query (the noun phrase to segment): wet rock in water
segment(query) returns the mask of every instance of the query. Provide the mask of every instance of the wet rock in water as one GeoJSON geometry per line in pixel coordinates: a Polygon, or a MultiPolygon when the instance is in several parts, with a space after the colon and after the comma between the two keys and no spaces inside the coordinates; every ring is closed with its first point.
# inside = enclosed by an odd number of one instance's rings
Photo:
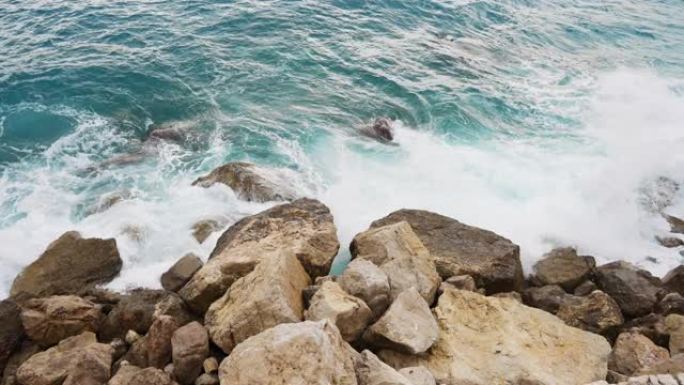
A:
{"type": "Polygon", "coordinates": [[[555,315],[559,309],[562,302],[569,296],[560,286],[554,285],[547,285],[549,286],[537,287],[532,287],[528,288],[523,291],[523,301],[526,305],[546,311],[555,315]]]}
{"type": "Polygon", "coordinates": [[[295,323],[302,320],[304,309],[302,295],[302,291],[310,282],[309,277],[295,256],[290,253],[284,253],[280,256],[263,261],[249,274],[235,282],[222,298],[213,303],[205,315],[205,325],[208,330],[212,341],[225,352],[229,353],[239,344],[248,338],[276,325],[283,323],[295,323]]]}
{"type": "Polygon", "coordinates": [[[636,317],[650,313],[654,308],[658,301],[659,294],[662,292],[660,280],[656,277],[652,276],[649,272],[640,269],[626,262],[620,261],[600,266],[596,270],[596,281],[601,290],[610,296],[617,302],[625,316],[632,317],[636,317]]]}
{"type": "Polygon", "coordinates": [[[470,275],[475,279],[477,286],[485,289],[488,295],[500,292],[520,291],[524,285],[524,280],[519,247],[507,239],[492,232],[463,224],[451,218],[427,211],[403,209],[392,213],[388,216],[374,222],[370,227],[375,228],[402,221],[408,222],[415,233],[434,258],[438,272],[443,279],[458,275],[470,275]]]}
{"type": "Polygon", "coordinates": [[[155,318],[146,337],[147,351],[147,365],[160,369],[164,368],[172,359],[172,345],[171,340],[173,335],[180,325],[170,316],[160,316],[155,318]]]}
{"type": "Polygon", "coordinates": [[[297,199],[297,193],[288,185],[288,178],[281,175],[276,171],[244,162],[232,162],[219,167],[215,169],[209,174],[199,178],[193,182],[193,186],[209,187],[217,183],[223,184],[231,188],[238,197],[247,201],[263,202],[274,201],[291,201],[297,199]]]}
{"type": "Polygon", "coordinates": [[[161,276],[161,281],[162,287],[166,290],[175,292],[179,290],[191,279],[195,272],[203,266],[202,260],[197,256],[191,253],[185,255],[180,259],[168,270],[161,276]]]}
{"type": "Polygon", "coordinates": [[[392,121],[388,118],[377,118],[372,124],[362,128],[361,131],[362,134],[369,137],[384,143],[391,142],[393,141],[394,137],[392,126],[392,121]]]}
{"type": "Polygon", "coordinates": [[[351,261],[337,281],[342,289],[348,293],[363,300],[371,309],[374,320],[380,317],[390,304],[390,289],[388,277],[381,269],[371,262],[361,258],[358,258],[351,261]]]}
{"type": "Polygon", "coordinates": [[[618,327],[624,323],[624,319],[617,303],[608,295],[600,291],[596,291],[585,297],[568,296],[561,304],[559,309],[556,315],[568,325],[599,334],[606,335],[615,333],[618,327]]]}
{"type": "Polygon", "coordinates": [[[220,298],[235,281],[251,272],[260,261],[279,257],[283,251],[296,255],[303,266],[312,278],[327,275],[339,248],[336,228],[328,208],[317,200],[301,199],[290,203],[278,206],[241,220],[229,228],[219,239],[215,248],[206,264],[194,274],[192,278],[179,292],[185,301],[198,313],[204,313],[211,303],[220,298]]]}
{"type": "Polygon", "coordinates": [[[3,371],[1,366],[0,371],[4,373],[0,379],[0,384],[5,385],[17,385],[18,383],[16,376],[16,373],[19,367],[29,358],[40,351],[40,348],[35,344],[25,340],[8,359],[3,371]]]}
{"type": "Polygon", "coordinates": [[[193,233],[193,237],[201,244],[213,233],[220,230],[221,226],[219,222],[211,219],[206,219],[208,220],[203,220],[196,223],[192,226],[193,233]]]}
{"type": "Polygon", "coordinates": [[[656,236],[656,241],[662,246],[668,248],[675,248],[679,247],[684,246],[684,242],[681,238],[675,237],[664,237],[656,236]]]}
{"type": "Polygon", "coordinates": [[[647,369],[657,364],[670,358],[667,350],[654,344],[650,339],[640,334],[632,332],[627,332],[619,335],[616,341],[610,356],[609,365],[610,369],[622,374],[630,376],[638,373],[642,370],[647,369]]]}
{"type": "Polygon", "coordinates": [[[393,368],[384,363],[368,350],[364,350],[361,354],[361,358],[355,362],[355,367],[358,383],[360,385],[414,385],[408,378],[401,374],[393,368]]]}
{"type": "Polygon", "coordinates": [[[37,296],[45,296],[59,294],[75,294],[89,287],[110,281],[118,274],[122,266],[122,262],[114,239],[81,238],[78,232],[71,231],[64,234],[48,246],[41,256],[27,267],[15,278],[11,290],[11,295],[15,296],[21,293],[37,296]]]}
{"type": "Polygon", "coordinates": [[[664,216],[668,222],[670,226],[670,229],[672,233],[684,234],[684,220],[681,219],[677,217],[669,215],[664,216]]]}
{"type": "Polygon", "coordinates": [[[671,355],[679,354],[684,353],[684,316],[676,314],[671,314],[665,318],[665,325],[670,338],[668,347],[671,355]]]}
{"type": "Polygon", "coordinates": [[[662,281],[664,289],[669,292],[675,292],[683,296],[684,296],[684,265],[679,265],[667,273],[664,277],[662,281]]]}
{"type": "Polygon", "coordinates": [[[542,285],[558,285],[567,291],[571,292],[588,277],[595,265],[595,261],[593,257],[583,256],[578,256],[575,248],[557,248],[547,254],[533,266],[536,279],[540,281],[542,285]]]}
{"type": "Polygon", "coordinates": [[[209,341],[206,329],[199,322],[193,322],[176,330],[172,337],[172,358],[174,369],[174,376],[180,384],[192,384],[197,377],[202,373],[203,363],[209,353],[209,341]]]}
{"type": "Polygon", "coordinates": [[[406,221],[396,223],[371,229],[356,235],[351,245],[352,254],[353,258],[360,258],[368,260],[378,266],[388,277],[390,288],[390,295],[393,300],[401,293],[411,287],[415,287],[427,303],[432,303],[441,280],[436,270],[433,258],[406,221]]]}
{"type": "Polygon", "coordinates": [[[684,314],[684,297],[677,292],[669,293],[663,297],[656,307],[656,311],[661,314],[666,315],[673,314],[684,314]]]}
{"type": "Polygon", "coordinates": [[[68,337],[81,334],[86,331],[97,332],[104,317],[100,307],[91,302],[76,296],[70,295],[68,296],[54,296],[29,300],[23,303],[21,317],[26,333],[30,339],[43,347],[51,346],[68,337]]]}
{"type": "Polygon", "coordinates": [[[2,373],[9,358],[12,353],[20,344],[24,334],[21,318],[20,319],[21,309],[10,299],[6,300],[0,301],[0,373],[2,373]]]}
{"type": "Polygon", "coordinates": [[[20,366],[15,374],[19,385],[51,385],[58,384],[65,385],[102,384],[106,383],[110,377],[113,350],[109,345],[98,343],[95,334],[90,332],[85,333],[62,340],[58,345],[40,353],[33,355],[20,366]]]}
{"type": "Polygon", "coordinates": [[[393,349],[410,354],[416,354],[425,353],[435,342],[439,335],[439,328],[429,306],[415,288],[409,288],[398,296],[379,320],[366,330],[363,336],[363,340],[376,347],[393,349]]]}
{"type": "Polygon", "coordinates": [[[593,291],[598,290],[598,287],[593,281],[587,280],[575,288],[574,293],[574,295],[579,296],[585,296],[591,294],[593,291]]]}
{"type": "Polygon", "coordinates": [[[435,345],[424,355],[408,355],[386,350],[379,352],[383,361],[396,368],[422,365],[431,371],[438,383],[451,384],[488,385],[498,383],[534,383],[564,385],[574,385],[605,379],[610,346],[604,337],[565,325],[560,319],[546,312],[528,307],[514,301],[499,299],[461,290],[447,290],[439,299],[435,312],[440,330],[440,336],[435,345]]]}
{"type": "Polygon", "coordinates": [[[318,322],[307,321],[300,323],[282,324],[269,329],[242,342],[232,352],[220,365],[219,377],[222,384],[239,385],[326,384],[349,385],[357,385],[354,367],[354,352],[344,341],[335,326],[327,320],[318,322]]]}
{"type": "Polygon", "coordinates": [[[148,127],[149,131],[148,140],[162,140],[176,142],[181,143],[185,141],[187,130],[190,128],[186,125],[180,124],[172,122],[171,123],[161,124],[153,124],[148,127]]]}
{"type": "Polygon", "coordinates": [[[409,367],[399,370],[399,373],[408,379],[412,385],[437,385],[434,377],[430,371],[424,367],[420,366],[416,367],[409,367]]]}
{"type": "Polygon", "coordinates": [[[329,281],[323,283],[311,300],[311,304],[305,314],[305,319],[315,321],[327,319],[336,325],[345,341],[353,342],[358,339],[366,328],[372,317],[372,313],[370,309],[364,301],[347,293],[335,282],[329,281]]]}

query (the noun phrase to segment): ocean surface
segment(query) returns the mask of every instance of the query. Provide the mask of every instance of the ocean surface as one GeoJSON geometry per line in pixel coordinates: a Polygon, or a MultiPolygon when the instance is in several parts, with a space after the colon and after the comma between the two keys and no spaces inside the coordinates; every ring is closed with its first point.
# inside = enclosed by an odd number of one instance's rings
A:
{"type": "Polygon", "coordinates": [[[191,235],[191,225],[209,217],[227,226],[242,217],[274,205],[243,202],[226,186],[191,187],[192,180],[227,161],[243,160],[277,169],[300,194],[320,199],[332,209],[343,245],[335,267],[338,271],[348,258],[347,243],[373,220],[399,208],[426,208],[499,233],[520,244],[526,269],[553,246],[571,245],[603,262],[626,259],[661,275],[684,259],[680,250],[660,247],[653,238],[670,230],[658,210],[684,216],[684,193],[677,185],[684,182],[684,3],[680,0],[444,0],[206,1],[0,0],[0,297],[6,296],[14,276],[63,232],[76,229],[89,237],[116,237],[125,267],[110,287],[158,286],[158,275],[188,251],[207,258],[220,232],[200,245],[191,235]],[[377,117],[393,118],[397,146],[388,146],[357,134],[377,117]],[[151,124],[171,124],[191,132],[187,141],[146,142],[151,124]],[[118,196],[126,199],[105,210],[106,202],[118,196]],[[132,154],[142,154],[141,160],[124,162],[132,154]]]}

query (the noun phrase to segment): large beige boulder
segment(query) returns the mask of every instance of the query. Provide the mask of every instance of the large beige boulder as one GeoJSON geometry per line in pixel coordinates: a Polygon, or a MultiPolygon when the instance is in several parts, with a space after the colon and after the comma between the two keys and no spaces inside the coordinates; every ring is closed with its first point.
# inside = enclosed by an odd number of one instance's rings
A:
{"type": "Polygon", "coordinates": [[[514,300],[506,298],[486,297],[473,292],[449,289],[440,296],[435,312],[440,330],[440,336],[437,342],[426,354],[419,356],[403,354],[387,350],[380,352],[380,357],[387,363],[397,368],[422,365],[429,369],[439,383],[450,385],[476,385],[534,383],[549,385],[576,385],[604,379],[607,373],[607,363],[610,352],[610,346],[604,337],[565,325],[560,319],[546,312],[525,306],[514,300]]]}
{"type": "Polygon", "coordinates": [[[400,369],[398,372],[408,379],[414,385],[437,385],[433,375],[429,370],[422,366],[416,367],[409,367],[400,369]]]}
{"type": "Polygon", "coordinates": [[[312,278],[327,275],[339,248],[336,228],[328,208],[318,201],[309,199],[300,199],[294,202],[277,206],[256,215],[244,218],[229,228],[219,239],[208,261],[178,293],[199,313],[204,313],[211,303],[220,298],[235,281],[251,272],[260,261],[279,257],[282,252],[289,252],[295,255],[312,278]]]}
{"type": "Polygon", "coordinates": [[[293,324],[282,324],[267,330],[242,342],[232,352],[220,365],[219,376],[221,385],[272,385],[295,384],[320,385],[357,385],[354,369],[353,350],[345,343],[335,325],[326,320],[317,322],[309,321],[293,324]]]}
{"type": "Polygon", "coordinates": [[[83,334],[65,339],[56,346],[32,356],[21,365],[17,371],[16,376],[19,385],[99,385],[104,384],[109,380],[112,361],[113,348],[106,344],[97,343],[95,334],[91,332],[84,332],[83,334]]]}
{"type": "Polygon", "coordinates": [[[68,337],[80,334],[85,331],[97,332],[104,317],[99,306],[80,297],[70,295],[66,296],[54,296],[28,300],[22,306],[21,318],[27,335],[35,342],[44,347],[51,346],[68,337]]]}
{"type": "Polygon", "coordinates": [[[304,308],[302,295],[302,291],[310,282],[309,277],[295,256],[291,253],[283,252],[280,256],[264,260],[252,272],[235,282],[225,295],[211,305],[205,316],[205,325],[213,342],[227,353],[231,352],[235,346],[246,339],[278,324],[300,322],[303,317],[304,308]]]}
{"type": "Polygon", "coordinates": [[[384,312],[390,304],[390,289],[388,277],[382,270],[373,263],[367,260],[361,258],[357,258],[348,264],[342,274],[338,277],[337,281],[341,288],[348,293],[361,299],[368,305],[373,314],[373,319],[379,318],[384,312]]]}
{"type": "Polygon", "coordinates": [[[614,345],[609,362],[609,368],[614,371],[629,376],[637,374],[642,371],[668,360],[670,356],[667,350],[654,344],[650,339],[636,332],[624,332],[619,335],[614,345]]]}
{"type": "Polygon", "coordinates": [[[107,282],[114,278],[121,270],[122,262],[114,239],[98,239],[94,238],[86,239],[82,238],[78,232],[71,231],[66,233],[50,244],[40,257],[29,265],[15,278],[11,290],[12,297],[24,293],[36,296],[45,296],[57,294],[75,294],[94,285],[107,282]]]}
{"type": "Polygon", "coordinates": [[[291,200],[296,199],[297,195],[295,191],[289,184],[288,179],[282,171],[270,169],[245,162],[231,162],[217,168],[207,175],[199,178],[192,183],[202,187],[210,187],[216,183],[220,183],[226,185],[232,189],[238,197],[247,201],[254,201],[259,202],[291,200]]]}
{"type": "Polygon", "coordinates": [[[410,288],[399,295],[382,317],[370,327],[366,331],[363,337],[365,341],[376,347],[393,349],[410,354],[420,354],[428,350],[437,340],[439,336],[439,327],[428,305],[415,288],[410,288]]]}
{"type": "Polygon", "coordinates": [[[360,359],[356,361],[356,372],[358,383],[360,385],[414,385],[408,378],[401,374],[391,367],[384,363],[368,350],[364,350],[361,354],[360,359]]]}
{"type": "Polygon", "coordinates": [[[192,322],[176,330],[172,337],[172,352],[174,371],[174,376],[179,383],[184,384],[192,384],[197,377],[201,374],[204,361],[208,356],[209,352],[209,341],[206,329],[199,322],[192,322]]]}
{"type": "Polygon", "coordinates": [[[345,292],[336,282],[326,280],[312,298],[309,308],[305,314],[305,319],[315,321],[326,319],[330,320],[336,325],[345,341],[352,342],[359,338],[372,318],[372,313],[370,309],[364,301],[345,292]]]}
{"type": "Polygon", "coordinates": [[[403,221],[385,226],[371,229],[356,235],[351,245],[352,254],[354,258],[362,258],[375,264],[387,275],[390,287],[390,295],[393,300],[401,293],[411,287],[415,287],[428,303],[432,303],[441,280],[435,266],[433,258],[407,222],[403,221]]]}
{"type": "Polygon", "coordinates": [[[525,283],[521,264],[519,247],[507,239],[492,232],[463,224],[451,218],[427,211],[403,209],[392,213],[387,216],[372,223],[371,228],[381,227],[386,225],[403,221],[408,222],[413,230],[434,258],[439,273],[444,280],[455,275],[470,275],[475,279],[478,287],[483,288],[490,294],[501,292],[520,291],[525,283]]]}

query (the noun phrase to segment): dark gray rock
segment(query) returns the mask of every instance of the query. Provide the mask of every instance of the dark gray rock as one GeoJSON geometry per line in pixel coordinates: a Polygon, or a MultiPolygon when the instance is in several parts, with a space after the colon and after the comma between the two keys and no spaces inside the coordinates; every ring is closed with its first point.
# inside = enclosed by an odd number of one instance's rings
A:
{"type": "Polygon", "coordinates": [[[19,345],[24,335],[24,331],[20,317],[21,311],[19,307],[11,300],[0,301],[0,373],[2,373],[9,358],[12,353],[19,345]]]}
{"type": "Polygon", "coordinates": [[[572,292],[575,288],[587,278],[596,264],[593,257],[585,256],[578,256],[575,248],[556,248],[547,254],[535,264],[533,268],[537,279],[543,285],[559,285],[568,292],[572,292]]]}
{"type": "Polygon", "coordinates": [[[568,295],[560,286],[554,285],[548,285],[550,286],[536,287],[532,287],[528,288],[523,291],[523,303],[529,306],[541,309],[550,313],[555,314],[559,309],[561,304],[568,295]]]}
{"type": "Polygon", "coordinates": [[[195,272],[201,268],[203,264],[201,259],[197,256],[191,253],[181,258],[168,270],[161,276],[161,284],[164,289],[175,292],[181,288],[191,279],[195,272]]]}
{"type": "Polygon", "coordinates": [[[644,270],[639,269],[633,265],[622,261],[618,261],[598,267],[596,273],[596,281],[600,289],[613,298],[619,305],[624,315],[631,317],[636,317],[650,313],[654,308],[657,303],[662,290],[660,280],[644,270]]]}

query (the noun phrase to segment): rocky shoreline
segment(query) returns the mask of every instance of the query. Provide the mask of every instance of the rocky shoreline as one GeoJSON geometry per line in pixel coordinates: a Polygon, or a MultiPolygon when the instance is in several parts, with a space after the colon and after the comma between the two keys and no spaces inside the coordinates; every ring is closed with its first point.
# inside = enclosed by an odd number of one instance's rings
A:
{"type": "MultiPolygon", "coordinates": [[[[67,232],[47,247],[44,253],[17,276],[11,288],[11,297],[0,302],[0,385],[151,384],[211,385],[326,384],[349,385],[485,385],[684,384],[684,300],[684,266],[677,267],[661,279],[622,260],[598,266],[593,257],[580,255],[572,248],[553,249],[536,263],[530,276],[524,277],[518,246],[502,236],[429,211],[401,209],[375,221],[356,235],[349,248],[353,259],[339,276],[328,275],[340,247],[333,216],[322,202],[285,194],[248,164],[236,163],[197,180],[200,187],[223,182],[246,200],[289,200],[282,204],[236,222],[221,235],[206,263],[194,255],[183,256],[160,277],[163,290],[135,289],[121,294],[97,287],[118,275],[123,265],[114,239],[85,239],[75,232],[67,232]]],[[[221,226],[212,222],[196,228],[199,243],[221,226]]]]}

